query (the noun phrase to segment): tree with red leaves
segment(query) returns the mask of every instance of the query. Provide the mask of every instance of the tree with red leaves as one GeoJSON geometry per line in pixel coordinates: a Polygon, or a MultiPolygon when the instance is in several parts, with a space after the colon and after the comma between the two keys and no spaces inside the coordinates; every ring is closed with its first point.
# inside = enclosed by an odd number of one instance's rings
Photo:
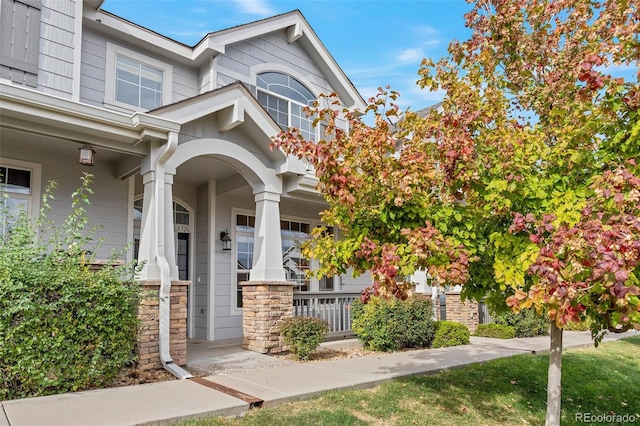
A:
{"type": "Polygon", "coordinates": [[[376,294],[404,296],[406,292],[396,283],[418,269],[427,270],[432,279],[441,284],[462,284],[465,297],[486,297],[491,303],[517,310],[534,308],[549,315],[551,331],[547,424],[559,424],[562,329],[569,322],[592,320],[596,345],[605,331],[618,332],[640,327],[640,123],[640,15],[637,2],[621,0],[599,2],[588,0],[490,0],[473,2],[465,21],[473,33],[468,41],[450,43],[448,56],[438,62],[422,61],[419,84],[427,90],[444,90],[444,102],[423,117],[394,105],[397,93],[381,91],[364,112],[374,113],[375,126],[364,125],[360,114],[346,112],[349,131],[338,129],[334,108],[315,109],[316,121],[326,123],[326,138],[316,143],[303,140],[295,130],[283,133],[275,144],[286,152],[308,159],[316,168],[320,191],[329,203],[323,220],[340,230],[340,240],[318,230],[305,252],[323,262],[319,273],[331,275],[353,268],[356,273],[371,270],[376,294]]]}

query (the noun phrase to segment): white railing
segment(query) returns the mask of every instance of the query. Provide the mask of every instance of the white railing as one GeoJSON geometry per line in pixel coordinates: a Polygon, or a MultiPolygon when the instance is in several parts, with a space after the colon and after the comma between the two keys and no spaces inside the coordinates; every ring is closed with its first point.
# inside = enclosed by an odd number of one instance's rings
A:
{"type": "Polygon", "coordinates": [[[353,301],[360,298],[360,293],[324,292],[300,292],[294,294],[293,298],[294,312],[294,316],[309,316],[319,318],[328,322],[329,326],[329,333],[328,338],[339,336],[351,335],[351,305],[353,301]]]}

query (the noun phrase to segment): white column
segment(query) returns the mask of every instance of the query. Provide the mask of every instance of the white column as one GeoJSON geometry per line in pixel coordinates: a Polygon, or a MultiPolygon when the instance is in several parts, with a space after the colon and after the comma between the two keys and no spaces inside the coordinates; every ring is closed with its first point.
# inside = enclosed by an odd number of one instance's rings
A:
{"type": "Polygon", "coordinates": [[[165,256],[169,265],[171,281],[178,280],[179,274],[176,262],[175,233],[173,215],[173,203],[172,188],[174,175],[169,173],[165,173],[164,198],[164,216],[165,220],[164,227],[165,256]]]}
{"type": "Polygon", "coordinates": [[[250,281],[285,281],[285,272],[283,268],[279,205],[280,195],[277,193],[265,191],[255,194],[256,212],[254,238],[253,266],[250,272],[250,281]]]}
{"type": "Polygon", "coordinates": [[[156,181],[156,172],[152,170],[145,170],[142,175],[144,187],[143,210],[140,233],[139,250],[138,260],[145,263],[140,275],[140,280],[160,280],[160,272],[155,253],[155,246],[157,245],[156,222],[157,216],[154,211],[156,191],[155,189],[156,181]]]}

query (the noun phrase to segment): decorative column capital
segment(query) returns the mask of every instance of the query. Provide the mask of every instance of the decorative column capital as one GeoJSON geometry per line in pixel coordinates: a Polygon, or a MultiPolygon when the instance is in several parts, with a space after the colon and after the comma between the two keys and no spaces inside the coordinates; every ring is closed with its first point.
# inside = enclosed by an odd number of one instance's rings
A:
{"type": "Polygon", "coordinates": [[[254,199],[257,204],[257,202],[266,201],[279,202],[280,200],[280,194],[275,192],[266,191],[262,191],[260,192],[254,193],[254,199]]]}

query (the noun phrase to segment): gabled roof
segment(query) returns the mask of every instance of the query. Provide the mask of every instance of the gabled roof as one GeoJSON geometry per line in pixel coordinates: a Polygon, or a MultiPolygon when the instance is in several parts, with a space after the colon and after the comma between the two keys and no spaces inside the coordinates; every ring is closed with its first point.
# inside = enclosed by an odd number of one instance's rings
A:
{"type": "Polygon", "coordinates": [[[148,114],[182,125],[216,113],[217,122],[219,131],[227,132],[243,124],[242,129],[270,160],[277,163],[285,162],[286,157],[281,150],[270,150],[271,139],[281,131],[280,127],[256,100],[242,83],[238,82],[168,105],[149,111],[148,114]]]}
{"type": "Polygon", "coordinates": [[[289,43],[299,42],[314,60],[326,77],[346,107],[363,109],[366,105],[363,98],[320,40],[300,11],[296,10],[269,18],[210,33],[194,46],[190,47],[110,13],[99,9],[101,2],[94,0],[84,0],[84,21],[86,25],[150,50],[159,51],[163,55],[193,66],[200,66],[211,58],[224,53],[229,45],[285,29],[289,43]]]}

